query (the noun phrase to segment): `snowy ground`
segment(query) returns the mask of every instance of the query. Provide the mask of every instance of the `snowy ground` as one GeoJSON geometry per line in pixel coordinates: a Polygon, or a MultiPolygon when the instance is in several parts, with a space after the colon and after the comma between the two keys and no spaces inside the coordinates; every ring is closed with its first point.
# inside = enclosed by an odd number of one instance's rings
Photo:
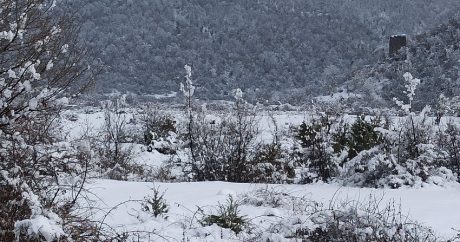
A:
{"type": "MultiPolygon", "coordinates": [[[[396,190],[341,187],[333,184],[291,185],[237,184],[218,182],[184,183],[148,183],[93,179],[88,184],[89,195],[94,202],[93,206],[100,210],[94,215],[96,220],[103,221],[119,232],[128,231],[142,231],[138,236],[140,241],[234,241],[236,237],[229,231],[213,226],[203,228],[196,223],[198,206],[206,210],[212,211],[219,202],[224,203],[230,194],[237,198],[258,188],[271,187],[297,197],[301,197],[323,203],[327,206],[331,201],[352,200],[366,201],[371,195],[382,200],[381,205],[384,206],[392,201],[401,205],[402,213],[412,219],[432,228],[436,234],[446,238],[452,238],[459,232],[453,229],[460,229],[460,185],[450,185],[446,187],[425,187],[421,189],[400,189],[396,190]],[[141,210],[141,201],[147,196],[152,195],[151,187],[159,186],[160,190],[165,191],[165,197],[170,207],[167,219],[161,218],[154,218],[141,210]],[[143,233],[147,231],[152,233],[143,233]]],[[[63,123],[63,133],[68,141],[77,140],[87,131],[95,135],[104,123],[104,115],[99,109],[94,111],[80,110],[68,111],[64,116],[63,123]]],[[[269,226],[273,216],[283,218],[287,218],[296,215],[286,209],[279,209],[273,212],[273,208],[244,205],[241,209],[254,226],[259,227],[269,226]]],[[[278,128],[282,132],[287,132],[290,125],[298,125],[304,120],[310,118],[307,114],[298,112],[279,112],[274,114],[278,128]]],[[[169,158],[156,152],[149,153],[140,145],[133,145],[134,157],[137,163],[148,166],[157,166],[169,158]]],[[[273,122],[267,112],[259,116],[261,131],[260,139],[268,139],[272,138],[273,122]]]]}
{"type": "MultiPolygon", "coordinates": [[[[154,183],[165,191],[165,197],[170,205],[169,217],[167,220],[141,217],[140,206],[139,202],[126,202],[110,212],[105,221],[119,231],[153,231],[173,241],[182,241],[184,230],[188,239],[199,241],[218,241],[222,237],[220,232],[214,233],[217,228],[211,227],[203,229],[212,235],[205,237],[198,237],[195,230],[188,231],[182,226],[193,217],[198,206],[203,207],[214,206],[225,201],[228,194],[236,195],[252,191],[257,188],[267,186],[262,184],[236,184],[220,182],[202,182],[198,183],[154,183]]],[[[382,205],[394,201],[401,206],[403,214],[408,216],[412,219],[432,228],[439,235],[449,238],[457,235],[453,228],[460,229],[460,186],[454,186],[446,188],[435,187],[419,189],[401,189],[397,190],[350,188],[326,184],[314,184],[312,185],[268,185],[283,190],[292,195],[309,198],[327,204],[332,200],[336,201],[356,199],[364,202],[371,195],[383,198],[382,205]]],[[[150,189],[155,184],[136,182],[125,182],[106,180],[93,180],[89,186],[91,191],[100,199],[98,203],[100,208],[107,212],[120,203],[131,200],[142,200],[145,196],[153,194],[150,189]]],[[[250,219],[266,214],[271,208],[243,206],[241,211],[250,219]]],[[[291,216],[288,212],[279,209],[276,216],[291,216]]],[[[163,241],[162,237],[156,237],[156,241],[163,241]]],[[[155,241],[153,234],[151,240],[155,241]]]]}

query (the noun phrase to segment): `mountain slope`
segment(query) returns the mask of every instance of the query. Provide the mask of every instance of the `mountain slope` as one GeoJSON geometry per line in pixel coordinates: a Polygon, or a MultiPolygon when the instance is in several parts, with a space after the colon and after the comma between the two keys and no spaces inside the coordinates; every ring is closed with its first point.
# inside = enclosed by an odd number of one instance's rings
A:
{"type": "Polygon", "coordinates": [[[135,92],[141,94],[177,90],[178,84],[183,78],[183,65],[190,64],[193,69],[200,98],[225,98],[231,89],[242,88],[252,99],[266,100],[305,98],[305,94],[327,93],[343,79],[348,69],[377,61],[373,50],[385,43],[387,34],[403,32],[411,33],[438,24],[439,20],[454,14],[460,3],[453,0],[432,1],[424,0],[417,1],[335,0],[261,0],[255,1],[237,0],[231,1],[187,0],[102,0],[98,1],[82,0],[68,0],[67,5],[61,4],[63,9],[77,9],[82,21],[82,38],[88,45],[94,58],[99,58],[107,67],[100,79],[97,91],[108,92],[115,90],[135,92]]]}
{"type": "Polygon", "coordinates": [[[404,98],[402,91],[404,90],[403,75],[405,72],[409,72],[422,81],[417,89],[414,104],[419,109],[426,105],[436,105],[439,95],[443,94],[447,97],[452,97],[460,95],[460,19],[452,19],[449,22],[422,34],[410,37],[406,52],[407,60],[396,60],[388,58],[379,63],[358,69],[349,76],[349,80],[345,84],[345,88],[349,91],[364,94],[366,102],[375,105],[391,105],[393,97],[404,98]]]}

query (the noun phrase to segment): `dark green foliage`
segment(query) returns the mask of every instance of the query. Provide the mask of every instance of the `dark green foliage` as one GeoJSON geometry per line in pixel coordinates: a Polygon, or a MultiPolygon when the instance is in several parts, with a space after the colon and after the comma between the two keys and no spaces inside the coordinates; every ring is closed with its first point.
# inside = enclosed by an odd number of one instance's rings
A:
{"type": "Polygon", "coordinates": [[[422,117],[416,117],[411,115],[407,117],[403,126],[399,132],[399,136],[397,142],[397,152],[398,162],[403,162],[408,159],[417,159],[421,154],[420,150],[419,145],[424,144],[431,144],[431,138],[430,129],[433,127],[427,123],[427,116],[425,115],[422,117]]]}
{"type": "Polygon", "coordinates": [[[272,143],[260,145],[257,149],[256,148],[257,152],[252,160],[252,169],[250,175],[250,182],[271,183],[276,183],[291,182],[295,175],[295,171],[293,166],[285,156],[282,148],[280,144],[272,143]]]}
{"type": "Polygon", "coordinates": [[[164,192],[160,193],[159,188],[160,187],[154,187],[151,189],[154,195],[145,198],[142,204],[142,210],[150,213],[155,217],[162,216],[166,219],[168,217],[164,215],[169,212],[169,207],[165,199],[164,198],[164,192]]]}
{"type": "Polygon", "coordinates": [[[368,150],[384,142],[383,136],[379,132],[375,131],[375,128],[379,127],[379,118],[370,121],[366,121],[364,116],[359,116],[353,124],[348,129],[348,125],[343,125],[342,132],[338,132],[332,136],[334,136],[334,151],[338,153],[345,149],[348,149],[348,154],[347,159],[350,160],[357,156],[361,151],[368,150]]]}
{"type": "Polygon", "coordinates": [[[300,126],[297,132],[296,137],[302,144],[303,147],[309,147],[315,144],[316,144],[320,143],[324,141],[322,136],[319,134],[325,131],[327,135],[330,132],[332,124],[333,124],[331,120],[326,116],[321,116],[319,120],[313,120],[311,125],[308,125],[304,120],[300,126]]]}
{"type": "Polygon", "coordinates": [[[378,132],[374,130],[378,126],[374,123],[367,122],[364,116],[359,117],[351,127],[350,132],[350,137],[348,145],[349,149],[349,160],[356,156],[359,152],[370,149],[382,143],[383,141],[382,135],[378,132]]]}
{"type": "Polygon", "coordinates": [[[147,146],[147,151],[152,152],[154,149],[159,152],[163,154],[176,154],[176,142],[175,138],[170,137],[175,136],[177,131],[176,126],[176,121],[170,115],[162,113],[156,110],[148,113],[144,116],[144,142],[147,146]]]}
{"type": "Polygon", "coordinates": [[[240,214],[239,207],[239,203],[234,200],[232,196],[229,196],[226,204],[219,204],[218,207],[217,214],[213,215],[205,215],[201,222],[202,226],[207,226],[215,224],[223,228],[227,228],[233,231],[238,234],[243,230],[247,223],[246,218],[240,214]]]}
{"type": "Polygon", "coordinates": [[[154,118],[147,120],[146,126],[146,130],[144,134],[144,141],[146,145],[152,144],[152,143],[155,139],[168,137],[170,132],[176,133],[176,121],[171,118],[172,117],[166,116],[159,116],[161,117],[154,118]]]}
{"type": "Polygon", "coordinates": [[[453,123],[447,123],[447,129],[443,132],[438,133],[438,145],[447,151],[448,156],[447,157],[446,167],[456,173],[460,179],[460,127],[459,127],[453,123]]]}
{"type": "MultiPolygon", "coordinates": [[[[302,163],[306,164],[310,172],[317,173],[319,180],[326,181],[336,175],[337,168],[332,159],[331,152],[329,151],[330,145],[330,136],[332,121],[327,116],[323,116],[318,121],[314,119],[310,125],[308,125],[304,122],[302,123],[297,131],[296,138],[300,141],[304,151],[300,156],[302,163]]],[[[309,177],[305,182],[312,182],[309,177]]]]}

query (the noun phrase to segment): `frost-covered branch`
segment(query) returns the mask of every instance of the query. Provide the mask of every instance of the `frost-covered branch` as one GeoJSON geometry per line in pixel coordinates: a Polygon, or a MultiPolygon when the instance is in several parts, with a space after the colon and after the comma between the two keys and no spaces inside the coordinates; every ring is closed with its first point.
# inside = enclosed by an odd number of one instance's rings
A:
{"type": "Polygon", "coordinates": [[[408,103],[406,103],[397,99],[396,97],[392,99],[395,101],[396,105],[400,107],[401,110],[408,114],[412,112],[412,103],[414,99],[415,93],[415,91],[417,87],[420,83],[420,79],[414,78],[411,73],[407,72],[403,75],[406,85],[405,83],[406,90],[402,92],[407,96],[408,99],[408,103]]]}

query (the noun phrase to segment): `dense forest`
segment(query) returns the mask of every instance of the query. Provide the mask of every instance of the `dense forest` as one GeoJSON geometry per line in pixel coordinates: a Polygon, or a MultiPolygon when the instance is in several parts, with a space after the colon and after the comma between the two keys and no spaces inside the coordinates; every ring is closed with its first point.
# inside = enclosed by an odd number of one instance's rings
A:
{"type": "Polygon", "coordinates": [[[104,0],[98,1],[78,0],[59,5],[63,11],[75,12],[82,22],[81,39],[85,41],[94,59],[100,60],[106,67],[100,76],[96,91],[104,93],[115,91],[149,94],[177,91],[179,82],[183,79],[182,67],[187,63],[193,67],[198,98],[207,99],[226,99],[232,89],[241,88],[248,96],[249,101],[288,101],[296,103],[307,95],[329,94],[349,76],[350,70],[374,63],[385,58],[388,37],[393,34],[403,33],[414,35],[437,26],[456,14],[460,2],[453,0],[434,1],[422,0],[418,1],[320,0],[309,1],[297,0],[232,1],[180,0],[169,1],[162,0],[144,1],[122,0],[104,0]]]}

